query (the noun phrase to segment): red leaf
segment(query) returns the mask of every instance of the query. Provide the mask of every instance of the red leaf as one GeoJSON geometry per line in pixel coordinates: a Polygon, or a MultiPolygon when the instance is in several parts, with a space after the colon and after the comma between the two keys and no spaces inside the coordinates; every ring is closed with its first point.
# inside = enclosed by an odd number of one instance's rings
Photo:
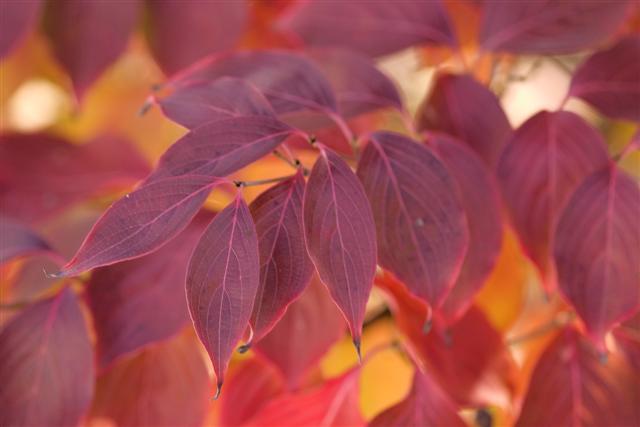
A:
{"type": "Polygon", "coordinates": [[[210,219],[210,215],[203,214],[196,217],[191,225],[178,236],[157,252],[135,260],[97,269],[93,272],[87,288],[87,299],[94,318],[94,326],[97,337],[97,355],[100,368],[104,369],[122,356],[135,352],[153,343],[167,339],[181,331],[190,321],[185,301],[184,279],[186,275],[188,261],[199,237],[210,219]]]}
{"type": "Polygon", "coordinates": [[[401,135],[389,132],[375,132],[363,152],[358,168],[358,173],[370,201],[374,215],[379,245],[378,250],[379,264],[392,272],[404,282],[412,292],[436,308],[440,306],[451,289],[460,270],[468,244],[468,232],[464,209],[457,196],[456,184],[447,169],[428,148],[401,135]]]}
{"type": "Polygon", "coordinates": [[[0,58],[4,57],[17,47],[33,28],[37,22],[41,6],[40,0],[33,0],[29,1],[4,1],[0,3],[0,16],[2,16],[2,25],[0,29],[0,58]]]}
{"type": "Polygon", "coordinates": [[[256,230],[247,205],[238,193],[234,202],[218,213],[203,234],[194,251],[189,264],[186,282],[187,301],[195,328],[211,359],[217,378],[217,396],[224,381],[224,376],[232,352],[248,325],[259,284],[260,263],[256,230]]]}
{"type": "Polygon", "coordinates": [[[617,344],[621,351],[625,356],[628,362],[636,372],[636,378],[640,373],[640,312],[615,329],[613,333],[617,344]]]}
{"type": "Polygon", "coordinates": [[[16,257],[27,255],[34,253],[51,250],[46,241],[42,239],[39,235],[28,227],[6,216],[0,215],[0,265],[16,257]]]}
{"type": "Polygon", "coordinates": [[[305,182],[300,170],[295,176],[272,187],[263,193],[251,203],[250,210],[254,220],[258,237],[260,256],[260,282],[251,318],[254,342],[258,341],[273,328],[290,304],[299,297],[309,282],[313,267],[306,250],[302,220],[302,205],[305,182]]]}
{"type": "Polygon", "coordinates": [[[290,305],[282,318],[268,334],[254,346],[254,350],[277,367],[284,376],[288,390],[297,389],[304,384],[310,372],[317,364],[323,355],[343,336],[345,327],[343,318],[324,288],[318,277],[314,275],[309,285],[301,297],[290,305]]]}
{"type": "Polygon", "coordinates": [[[115,2],[108,0],[66,0],[62,2],[49,2],[46,9],[45,29],[51,41],[55,56],[70,76],[77,98],[81,100],[85,92],[98,78],[120,55],[125,49],[130,36],[136,24],[138,12],[138,2],[133,0],[122,0],[115,2]]]}
{"type": "Polygon", "coordinates": [[[541,270],[547,289],[552,290],[555,286],[553,279],[553,266],[550,259],[553,234],[558,217],[568,198],[583,178],[592,172],[606,165],[608,160],[605,144],[600,134],[576,114],[564,111],[554,112],[543,111],[528,120],[516,131],[503,153],[497,169],[498,177],[506,203],[510,210],[512,222],[529,256],[541,270]]]}
{"type": "Polygon", "coordinates": [[[617,169],[616,164],[612,163],[608,167],[587,177],[571,197],[559,220],[555,235],[554,256],[557,266],[559,287],[584,322],[590,335],[599,345],[603,345],[604,336],[613,325],[633,315],[640,307],[640,221],[640,189],[635,181],[617,169]]]}
{"type": "Polygon", "coordinates": [[[98,378],[95,398],[92,409],[92,417],[97,418],[108,418],[120,427],[157,426],[201,426],[206,415],[210,390],[210,378],[196,339],[191,333],[184,333],[172,339],[147,348],[132,358],[122,359],[108,371],[98,378]]]}
{"type": "Polygon", "coordinates": [[[321,152],[311,172],[304,197],[304,223],[307,248],[321,280],[328,288],[332,297],[347,320],[356,349],[360,354],[360,339],[366,304],[373,282],[376,265],[376,251],[375,226],[368,200],[362,186],[347,163],[325,146],[318,144],[321,152]]]}
{"type": "Polygon", "coordinates": [[[0,409],[0,425],[77,425],[88,408],[92,397],[94,381],[93,353],[87,328],[77,297],[69,288],[65,288],[58,295],[30,306],[8,322],[0,333],[0,409]]]}
{"type": "Polygon", "coordinates": [[[480,156],[490,167],[494,166],[503,148],[506,139],[510,137],[512,130],[511,126],[497,98],[491,91],[468,75],[440,74],[437,78],[433,89],[420,108],[417,119],[417,125],[420,130],[441,131],[458,137],[476,151],[480,156]]]}
{"type": "Polygon", "coordinates": [[[567,328],[547,348],[536,365],[517,424],[518,427],[551,425],[594,426],[630,426],[637,425],[638,419],[637,399],[640,392],[637,379],[617,353],[610,354],[604,362],[573,328],[567,328]]]}
{"type": "Polygon", "coordinates": [[[487,50],[535,54],[553,54],[570,53],[592,47],[610,38],[626,19],[629,4],[626,0],[610,2],[577,2],[569,0],[517,1],[507,3],[498,0],[489,0],[484,2],[484,9],[480,32],[481,47],[487,50]]]}
{"type": "Polygon", "coordinates": [[[379,414],[369,423],[369,427],[433,426],[466,427],[467,425],[458,415],[456,407],[449,397],[428,374],[423,374],[416,369],[413,380],[413,384],[408,396],[404,400],[379,414]]]}
{"type": "Polygon", "coordinates": [[[146,2],[149,20],[148,37],[152,53],[164,71],[169,74],[174,73],[187,66],[204,56],[211,53],[232,48],[238,41],[246,28],[248,19],[248,2],[243,0],[233,1],[178,2],[170,0],[151,0],[146,2]]]}
{"type": "Polygon", "coordinates": [[[366,2],[347,0],[339,2],[311,1],[300,2],[284,14],[278,23],[278,27],[291,32],[306,44],[312,46],[341,46],[375,56],[391,53],[414,45],[427,43],[455,45],[456,41],[450,21],[440,1],[418,2],[366,2]]]}
{"type": "Polygon", "coordinates": [[[485,282],[497,261],[502,241],[502,223],[500,201],[497,185],[492,175],[478,156],[460,141],[445,137],[437,137],[432,140],[432,145],[435,151],[455,180],[467,218],[469,230],[469,246],[459,275],[450,293],[444,301],[441,312],[447,322],[455,321],[463,315],[471,304],[475,295],[485,282]]]}
{"type": "Polygon", "coordinates": [[[617,119],[625,119],[640,122],[640,108],[638,100],[640,96],[640,45],[640,36],[636,35],[623,39],[610,48],[596,53],[587,59],[575,72],[571,82],[570,95],[578,97],[586,101],[604,114],[617,119]]]}

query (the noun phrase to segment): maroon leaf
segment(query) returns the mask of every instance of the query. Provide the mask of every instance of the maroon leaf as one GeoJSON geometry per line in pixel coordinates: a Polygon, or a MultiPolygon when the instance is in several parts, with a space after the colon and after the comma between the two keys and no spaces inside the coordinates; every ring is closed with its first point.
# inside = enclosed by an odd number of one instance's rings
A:
{"type": "Polygon", "coordinates": [[[304,197],[304,223],[307,248],[321,280],[329,289],[331,296],[347,319],[354,343],[359,355],[361,334],[366,304],[373,282],[376,265],[376,251],[375,226],[370,206],[362,186],[348,164],[336,154],[321,144],[317,144],[321,152],[311,172],[304,197]]]}
{"type": "Polygon", "coordinates": [[[420,426],[434,426],[463,427],[468,426],[457,413],[457,408],[444,391],[426,374],[421,373],[416,369],[413,379],[413,384],[408,396],[404,400],[379,414],[369,423],[369,427],[420,426]]]}
{"type": "Polygon", "coordinates": [[[637,401],[639,391],[637,379],[618,353],[610,353],[605,363],[574,329],[568,327],[553,341],[540,358],[534,370],[521,412],[516,424],[518,427],[552,425],[595,426],[635,426],[638,420],[637,401]]]}
{"type": "Polygon", "coordinates": [[[95,399],[91,410],[93,418],[110,419],[115,425],[124,427],[153,426],[201,426],[206,416],[210,390],[210,378],[197,341],[192,333],[184,333],[169,340],[144,349],[141,353],[131,358],[122,359],[108,371],[98,377],[95,399]]]}
{"type": "Polygon", "coordinates": [[[504,151],[497,169],[498,177],[506,203],[510,210],[512,221],[528,254],[541,271],[549,290],[554,289],[553,276],[553,266],[550,259],[553,232],[560,212],[570,195],[584,177],[607,164],[608,158],[603,140],[600,134],[577,115],[569,112],[540,112],[523,124],[514,134],[504,151]]]}
{"type": "Polygon", "coordinates": [[[202,236],[195,249],[189,264],[186,282],[187,301],[195,328],[211,359],[217,378],[217,396],[220,392],[230,357],[235,347],[248,325],[259,284],[260,263],[256,230],[247,205],[238,193],[234,202],[217,214],[202,236]]]}
{"type": "Polygon", "coordinates": [[[124,50],[136,23],[138,11],[138,2],[134,0],[122,0],[115,2],[108,0],[66,0],[62,2],[48,2],[45,19],[45,29],[51,41],[55,56],[70,76],[77,98],[81,100],[85,92],[97,79],[119,56],[124,50]]]}
{"type": "Polygon", "coordinates": [[[247,24],[248,18],[248,2],[243,0],[231,1],[179,2],[171,0],[146,0],[149,22],[148,33],[151,50],[161,67],[168,74],[174,73],[187,66],[204,56],[211,53],[232,48],[239,40],[247,24]]]}
{"type": "Polygon", "coordinates": [[[379,264],[392,272],[406,284],[412,292],[436,308],[440,306],[451,289],[463,263],[468,241],[468,231],[464,209],[458,197],[455,182],[446,168],[428,148],[401,135],[389,132],[375,132],[362,154],[358,168],[358,174],[371,203],[377,229],[379,264]]]}
{"type": "Polygon", "coordinates": [[[69,288],[65,288],[58,295],[30,306],[8,322],[0,333],[0,409],[0,425],[77,425],[89,406],[93,391],[94,377],[93,354],[87,328],[77,297],[69,288]]]}
{"type": "Polygon", "coordinates": [[[420,130],[433,130],[445,132],[458,137],[472,147],[487,164],[493,167],[497,160],[507,139],[512,134],[512,129],[506,116],[497,98],[491,91],[468,75],[439,74],[431,93],[420,108],[417,119],[417,125],[420,130]]]}
{"type": "Polygon", "coordinates": [[[640,215],[640,189],[635,181],[617,169],[616,164],[612,163],[608,167],[587,177],[571,197],[558,222],[553,253],[557,266],[559,287],[585,323],[589,334],[599,345],[603,345],[604,336],[613,325],[633,315],[640,307],[640,262],[640,215]]]}
{"type": "Polygon", "coordinates": [[[254,346],[256,352],[271,362],[285,378],[288,390],[294,390],[300,388],[323,355],[343,336],[345,329],[343,317],[327,293],[318,277],[314,275],[309,285],[301,297],[290,305],[284,315],[270,332],[254,346]]]}
{"type": "Polygon", "coordinates": [[[303,292],[311,277],[313,266],[309,260],[305,244],[302,220],[302,205],[305,183],[302,173],[300,170],[295,176],[271,188],[263,193],[251,203],[250,208],[255,224],[259,243],[260,257],[260,283],[254,304],[251,320],[254,342],[258,341],[272,329],[275,324],[284,314],[288,306],[303,292]]]}
{"type": "Polygon", "coordinates": [[[570,95],[578,97],[584,100],[606,115],[618,119],[624,119],[640,122],[640,105],[638,101],[640,97],[640,46],[640,36],[636,35],[623,39],[610,48],[596,53],[586,60],[575,72],[571,82],[570,95]]]}
{"type": "Polygon", "coordinates": [[[500,250],[502,239],[502,220],[500,210],[500,200],[496,182],[491,174],[478,156],[460,141],[445,137],[437,137],[432,140],[432,146],[455,180],[467,218],[469,230],[469,246],[459,275],[450,293],[445,300],[441,312],[447,322],[452,322],[461,317],[471,304],[474,296],[482,286],[495,265],[500,250]]]}
{"type": "Polygon", "coordinates": [[[150,344],[167,339],[181,331],[190,321],[185,301],[184,279],[186,275],[188,261],[198,239],[211,217],[207,214],[200,214],[180,235],[156,252],[135,260],[97,269],[93,272],[87,288],[87,298],[94,320],[94,326],[97,337],[97,356],[100,368],[104,370],[110,364],[121,357],[146,347],[150,344]]]}
{"type": "Polygon", "coordinates": [[[456,41],[450,21],[440,1],[418,2],[366,2],[348,0],[339,2],[316,1],[300,2],[294,6],[279,20],[278,27],[291,32],[309,46],[342,46],[374,56],[388,54],[418,44],[429,43],[455,45],[456,41]]]}
{"type": "Polygon", "coordinates": [[[25,225],[5,216],[0,215],[0,265],[16,257],[43,251],[48,251],[50,248],[46,241],[41,238],[38,234],[25,225]]]}
{"type": "Polygon", "coordinates": [[[498,0],[486,0],[484,4],[484,8],[480,31],[480,46],[487,50],[535,54],[550,54],[571,53],[594,46],[611,37],[627,16],[629,2],[624,0],[611,2],[577,2],[570,0],[519,1],[505,3],[498,0]]]}
{"type": "Polygon", "coordinates": [[[2,25],[0,29],[0,58],[2,58],[10,53],[28,34],[36,24],[41,5],[40,0],[32,0],[28,1],[4,1],[0,3],[0,16],[2,16],[2,25]]]}

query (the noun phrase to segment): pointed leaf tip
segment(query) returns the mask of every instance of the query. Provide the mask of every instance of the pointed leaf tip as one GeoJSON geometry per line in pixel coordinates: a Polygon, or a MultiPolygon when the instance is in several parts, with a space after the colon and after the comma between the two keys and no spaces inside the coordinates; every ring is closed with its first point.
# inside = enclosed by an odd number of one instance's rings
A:
{"type": "Polygon", "coordinates": [[[252,345],[252,343],[247,343],[238,347],[237,351],[239,354],[243,354],[250,350],[252,345]]]}
{"type": "Polygon", "coordinates": [[[221,391],[223,384],[223,382],[222,381],[217,383],[216,392],[213,398],[213,400],[218,400],[219,396],[220,398],[221,391]]]}
{"type": "Polygon", "coordinates": [[[353,343],[357,353],[358,359],[359,364],[362,364],[361,344],[361,342],[360,338],[354,338],[353,341],[353,343]]]}

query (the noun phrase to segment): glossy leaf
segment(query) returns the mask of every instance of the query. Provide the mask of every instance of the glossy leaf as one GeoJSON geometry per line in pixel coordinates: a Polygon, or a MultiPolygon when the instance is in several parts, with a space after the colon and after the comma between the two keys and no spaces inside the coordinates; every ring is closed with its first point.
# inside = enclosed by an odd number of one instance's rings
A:
{"type": "Polygon", "coordinates": [[[238,42],[247,24],[249,11],[248,2],[244,1],[178,2],[170,0],[148,0],[146,3],[149,23],[148,36],[151,51],[163,70],[169,74],[174,73],[198,60],[206,55],[231,48],[238,42]]]}
{"type": "Polygon", "coordinates": [[[0,406],[0,425],[7,426],[56,425],[77,425],[89,407],[93,392],[94,378],[93,353],[87,327],[78,299],[68,287],[54,297],[29,306],[6,324],[0,333],[0,406]]]}
{"type": "Polygon", "coordinates": [[[310,174],[304,197],[304,224],[307,249],[321,280],[328,288],[331,296],[347,319],[354,344],[359,352],[362,327],[366,305],[373,282],[376,265],[376,251],[375,226],[368,200],[361,184],[347,163],[325,146],[319,144],[320,154],[310,174]]]}
{"type": "Polygon", "coordinates": [[[313,266],[308,256],[305,244],[302,214],[302,204],[305,186],[305,182],[302,172],[298,172],[295,176],[272,187],[263,193],[251,203],[250,208],[257,232],[260,255],[260,282],[253,308],[251,319],[254,343],[258,341],[271,330],[284,314],[290,304],[299,297],[308,284],[311,277],[313,266]]]}
{"type": "Polygon", "coordinates": [[[378,261],[380,265],[392,272],[405,283],[413,293],[438,309],[453,286],[462,264],[468,243],[468,231],[464,209],[457,195],[456,183],[446,168],[430,149],[399,134],[388,132],[375,132],[362,154],[358,168],[358,175],[369,198],[375,219],[378,242],[378,261]]]}
{"type": "Polygon", "coordinates": [[[209,402],[210,380],[206,365],[201,353],[199,344],[192,333],[183,333],[171,339],[146,348],[140,353],[131,358],[123,358],[109,370],[97,378],[96,394],[91,413],[94,418],[107,419],[122,427],[155,426],[190,426],[197,427],[202,425],[209,402]]]}
{"type": "Polygon", "coordinates": [[[503,148],[504,144],[511,134],[512,129],[497,97],[487,88],[468,75],[440,74],[437,78],[431,92],[420,107],[417,118],[417,125],[420,130],[427,131],[440,131],[458,137],[476,151],[480,156],[490,167],[494,166],[503,148]]]}
{"type": "Polygon", "coordinates": [[[640,36],[636,35],[622,39],[611,48],[597,52],[587,59],[575,72],[571,82],[570,95],[578,97],[586,101],[604,114],[613,118],[630,120],[640,122],[640,107],[638,101],[640,97],[640,55],[640,36]]]}
{"type": "Polygon", "coordinates": [[[50,248],[47,242],[34,231],[27,226],[8,217],[0,215],[0,264],[4,263],[16,257],[22,256],[38,252],[48,251],[50,248]]]}
{"type": "Polygon", "coordinates": [[[613,162],[609,167],[591,175],[583,181],[571,197],[558,222],[553,253],[557,266],[559,287],[584,322],[590,335],[598,344],[603,345],[604,336],[613,325],[633,315],[640,307],[640,238],[640,189],[635,181],[617,169],[613,162]]]}
{"type": "Polygon", "coordinates": [[[57,59],[70,76],[77,98],[81,100],[85,92],[120,55],[125,49],[138,17],[138,2],[133,0],[122,0],[114,3],[108,0],[66,0],[62,2],[48,2],[45,19],[45,30],[51,42],[54,54],[57,59]]]}
{"type": "Polygon", "coordinates": [[[349,0],[338,2],[313,1],[300,2],[289,10],[278,22],[278,27],[292,33],[309,46],[339,46],[362,52],[374,56],[388,54],[411,46],[425,43],[455,45],[456,41],[450,21],[440,1],[418,2],[366,2],[349,0]]]}
{"type": "Polygon", "coordinates": [[[507,145],[498,165],[497,172],[503,195],[510,212],[513,224],[525,249],[542,273],[547,289],[553,289],[553,266],[550,259],[553,234],[559,215],[568,198],[583,178],[592,172],[606,165],[608,160],[605,144],[600,134],[576,114],[568,112],[540,112],[523,124],[515,133],[507,145]]]}
{"type": "Polygon", "coordinates": [[[41,0],[33,0],[29,1],[3,1],[0,5],[0,16],[2,16],[2,25],[0,29],[0,58],[4,57],[13,51],[35,26],[40,12],[41,4],[41,0]]]}
{"type": "Polygon", "coordinates": [[[487,50],[534,54],[550,54],[573,53],[600,44],[613,34],[621,25],[626,17],[630,4],[626,0],[610,2],[577,2],[570,0],[519,1],[506,3],[498,0],[489,0],[484,2],[484,9],[480,32],[480,46],[487,50]]]}
{"type": "Polygon", "coordinates": [[[217,378],[218,395],[224,380],[224,375],[233,351],[248,325],[259,284],[260,263],[256,230],[247,205],[239,194],[232,203],[215,216],[200,239],[189,262],[186,284],[187,303],[198,336],[203,343],[212,361],[217,378]]]}

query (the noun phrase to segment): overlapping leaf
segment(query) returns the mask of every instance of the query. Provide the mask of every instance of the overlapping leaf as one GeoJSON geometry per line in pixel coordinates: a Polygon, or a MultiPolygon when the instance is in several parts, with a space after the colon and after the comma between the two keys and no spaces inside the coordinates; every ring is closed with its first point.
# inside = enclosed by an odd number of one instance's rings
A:
{"type": "Polygon", "coordinates": [[[34,231],[25,225],[10,218],[0,215],[0,264],[4,263],[16,257],[49,250],[50,248],[47,242],[34,231]]]}
{"type": "Polygon", "coordinates": [[[33,28],[37,22],[41,6],[41,0],[33,0],[31,1],[7,1],[0,3],[0,16],[2,16],[2,25],[0,29],[0,58],[9,54],[33,28]]]}

